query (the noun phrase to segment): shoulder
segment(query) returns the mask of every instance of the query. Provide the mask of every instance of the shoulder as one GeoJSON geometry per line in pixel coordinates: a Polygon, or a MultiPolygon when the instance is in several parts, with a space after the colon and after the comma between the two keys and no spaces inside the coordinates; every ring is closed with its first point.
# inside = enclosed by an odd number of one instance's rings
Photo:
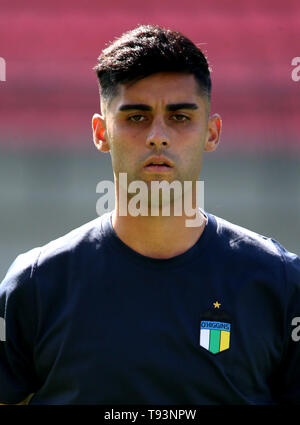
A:
{"type": "Polygon", "coordinates": [[[241,261],[244,259],[252,262],[257,265],[262,264],[265,266],[275,267],[277,266],[282,269],[282,272],[287,279],[291,273],[300,275],[300,260],[297,254],[291,252],[287,249],[279,242],[273,238],[256,232],[236,224],[230,222],[220,217],[210,214],[211,219],[215,220],[216,226],[216,243],[219,249],[225,253],[241,261]]]}
{"type": "Polygon", "coordinates": [[[254,231],[228,221],[220,217],[213,215],[216,222],[216,231],[219,243],[226,248],[230,248],[232,251],[245,252],[248,254],[254,253],[257,255],[264,255],[272,257],[272,256],[280,258],[283,252],[280,244],[272,238],[258,233],[254,231]]]}
{"type": "Polygon", "coordinates": [[[33,248],[23,253],[19,254],[10,266],[3,281],[0,285],[0,294],[5,291],[7,293],[13,291],[17,286],[20,288],[34,276],[37,269],[44,266],[50,268],[54,265],[58,265],[68,261],[68,258],[83,250],[88,256],[88,251],[94,248],[97,243],[101,245],[102,237],[102,221],[108,218],[108,212],[100,217],[98,217],[89,222],[84,224],[79,227],[74,229],[62,236],[52,240],[42,246],[33,248]]]}
{"type": "Polygon", "coordinates": [[[78,250],[92,248],[96,242],[100,243],[102,238],[102,221],[108,218],[108,213],[107,213],[88,222],[74,229],[62,236],[51,241],[39,248],[40,251],[38,260],[35,266],[40,264],[52,258],[57,258],[67,255],[71,255],[77,252],[78,250]]]}

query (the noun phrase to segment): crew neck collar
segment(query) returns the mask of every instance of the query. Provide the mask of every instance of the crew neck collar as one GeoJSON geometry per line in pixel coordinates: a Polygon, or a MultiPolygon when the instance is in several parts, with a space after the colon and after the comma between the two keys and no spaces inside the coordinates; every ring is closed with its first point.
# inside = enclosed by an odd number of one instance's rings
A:
{"type": "Polygon", "coordinates": [[[206,216],[207,220],[205,227],[201,235],[194,245],[183,253],[167,259],[160,259],[149,257],[139,253],[128,246],[119,238],[112,225],[112,217],[113,211],[105,213],[102,217],[102,232],[106,240],[111,248],[116,251],[118,256],[123,256],[134,262],[144,266],[148,266],[156,268],[173,267],[180,266],[194,260],[198,256],[203,254],[205,246],[212,235],[216,233],[217,225],[215,217],[212,215],[199,208],[202,213],[206,216]]]}

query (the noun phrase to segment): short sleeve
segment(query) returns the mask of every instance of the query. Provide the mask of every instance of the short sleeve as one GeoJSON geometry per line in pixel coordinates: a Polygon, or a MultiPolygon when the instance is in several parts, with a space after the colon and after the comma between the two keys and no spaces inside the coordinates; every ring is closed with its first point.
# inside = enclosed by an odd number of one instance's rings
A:
{"type": "Polygon", "coordinates": [[[0,285],[0,403],[8,404],[21,402],[30,394],[36,392],[38,385],[34,365],[34,342],[37,326],[37,309],[33,278],[33,269],[38,256],[39,251],[38,247],[34,249],[18,256],[10,267],[4,279],[0,285]]]}
{"type": "Polygon", "coordinates": [[[286,321],[285,325],[286,331],[286,338],[283,342],[284,348],[284,355],[280,369],[280,375],[279,384],[277,390],[280,402],[286,404],[293,404],[300,405],[300,260],[297,255],[284,249],[280,244],[276,243],[281,251],[284,262],[284,268],[286,299],[286,321]]]}

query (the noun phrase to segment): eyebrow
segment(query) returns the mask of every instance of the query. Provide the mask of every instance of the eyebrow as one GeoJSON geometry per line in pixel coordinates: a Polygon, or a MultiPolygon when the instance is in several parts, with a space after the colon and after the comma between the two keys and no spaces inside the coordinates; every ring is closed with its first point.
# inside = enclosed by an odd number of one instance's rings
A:
{"type": "MultiPolygon", "coordinates": [[[[182,109],[189,109],[193,110],[198,109],[198,105],[194,103],[178,103],[174,104],[169,104],[166,106],[166,110],[170,111],[174,111],[182,109]]],[[[137,110],[148,111],[152,111],[153,109],[149,105],[143,104],[124,104],[119,107],[119,111],[137,110]]]]}

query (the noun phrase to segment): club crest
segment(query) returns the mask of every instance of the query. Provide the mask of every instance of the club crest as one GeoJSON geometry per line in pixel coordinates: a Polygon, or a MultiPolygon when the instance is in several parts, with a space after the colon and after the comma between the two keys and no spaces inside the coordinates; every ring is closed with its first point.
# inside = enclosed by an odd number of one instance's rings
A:
{"type": "Polygon", "coordinates": [[[213,304],[215,309],[210,310],[203,314],[201,319],[200,326],[200,338],[199,342],[200,346],[208,351],[213,354],[217,354],[230,348],[230,344],[231,324],[231,320],[226,312],[220,309],[221,304],[217,301],[213,304]]]}

